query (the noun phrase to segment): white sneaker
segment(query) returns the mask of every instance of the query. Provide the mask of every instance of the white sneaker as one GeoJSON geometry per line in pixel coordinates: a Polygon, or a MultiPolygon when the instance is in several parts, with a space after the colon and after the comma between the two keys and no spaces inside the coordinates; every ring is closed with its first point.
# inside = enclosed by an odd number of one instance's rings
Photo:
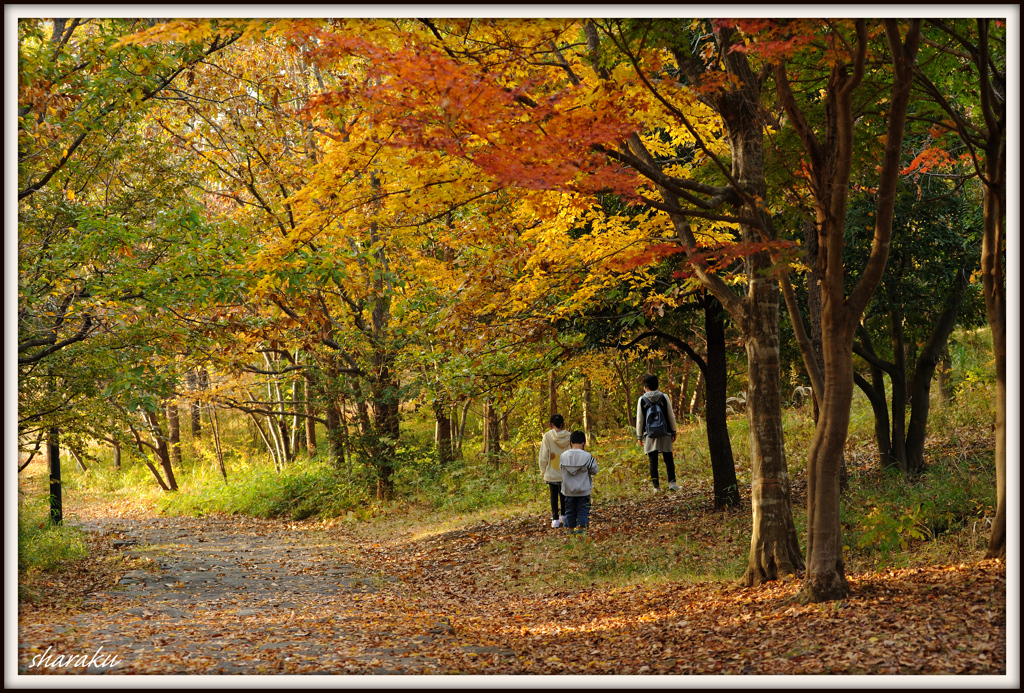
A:
{"type": "Polygon", "coordinates": [[[679,491],[680,489],[677,483],[675,482],[670,482],[668,488],[672,491],[679,491]]]}
{"type": "Polygon", "coordinates": [[[551,527],[554,528],[559,528],[561,524],[560,520],[552,520],[551,523],[551,527]]]}
{"type": "Polygon", "coordinates": [[[663,490],[658,486],[653,486],[652,489],[653,493],[655,493],[656,494],[661,492],[663,490]]]}

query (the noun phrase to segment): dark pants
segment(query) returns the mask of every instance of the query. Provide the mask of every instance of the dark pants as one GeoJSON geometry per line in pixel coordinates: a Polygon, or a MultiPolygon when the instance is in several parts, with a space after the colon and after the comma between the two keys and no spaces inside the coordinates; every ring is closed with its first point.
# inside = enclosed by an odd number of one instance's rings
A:
{"type": "MultiPolygon", "coordinates": [[[[659,479],[658,458],[658,451],[653,451],[648,454],[650,475],[652,483],[655,487],[660,487],[659,479]]],[[[667,474],[668,482],[672,483],[676,481],[673,453],[669,452],[662,452],[664,458],[667,474]]]]}
{"type": "Polygon", "coordinates": [[[589,496],[571,496],[565,497],[565,527],[570,528],[586,528],[589,524],[589,516],[591,497],[589,496]]]}
{"type": "Polygon", "coordinates": [[[562,495],[560,490],[561,486],[560,482],[553,483],[548,482],[550,493],[550,501],[551,505],[552,519],[556,520],[560,519],[560,515],[566,515],[566,497],[562,495]],[[561,512],[559,512],[559,504],[561,504],[561,512]]]}

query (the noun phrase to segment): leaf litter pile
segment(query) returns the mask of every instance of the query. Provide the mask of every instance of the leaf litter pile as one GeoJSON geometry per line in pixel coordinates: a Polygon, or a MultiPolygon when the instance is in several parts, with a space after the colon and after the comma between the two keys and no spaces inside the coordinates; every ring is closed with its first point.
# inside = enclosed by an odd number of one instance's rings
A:
{"type": "MultiPolygon", "coordinates": [[[[564,534],[537,517],[500,517],[435,534],[390,525],[263,520],[215,514],[204,518],[159,517],[108,506],[83,509],[83,527],[92,530],[92,557],[67,571],[48,575],[33,586],[43,594],[19,605],[19,674],[1006,674],[1006,585],[1004,564],[994,560],[849,575],[853,596],[841,602],[795,606],[799,576],[756,588],[741,588],[733,580],[692,580],[635,584],[589,581],[578,566],[580,557],[610,556],[631,534],[653,529],[637,513],[659,518],[665,529],[693,520],[694,514],[680,514],[680,497],[598,506],[588,537],[564,534]],[[56,655],[117,654],[118,664],[107,669],[52,666],[56,655]]],[[[730,550],[743,554],[740,540],[730,550]]]]}

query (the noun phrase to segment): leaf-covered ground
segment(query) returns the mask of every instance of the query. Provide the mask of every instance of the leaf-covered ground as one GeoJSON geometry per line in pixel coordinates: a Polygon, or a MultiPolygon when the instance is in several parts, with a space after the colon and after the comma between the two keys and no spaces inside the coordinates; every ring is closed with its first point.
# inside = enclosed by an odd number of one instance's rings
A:
{"type": "Polygon", "coordinates": [[[505,674],[541,673],[672,674],[1004,674],[1006,670],[1006,589],[1004,564],[986,561],[849,575],[854,594],[843,602],[797,607],[787,600],[799,590],[799,576],[768,586],[743,590],[729,580],[620,584],[590,578],[581,565],[610,555],[634,533],[689,521],[679,513],[686,499],[672,494],[646,502],[599,506],[588,538],[563,534],[537,516],[494,517],[434,533],[419,525],[271,521],[233,516],[174,518],[152,516],[135,508],[92,506],[82,516],[83,525],[93,530],[93,555],[72,570],[35,580],[36,599],[19,608],[19,674],[107,673],[224,674],[292,673],[505,674]],[[120,659],[114,668],[29,667],[35,656],[94,654],[98,647],[120,659]]]}

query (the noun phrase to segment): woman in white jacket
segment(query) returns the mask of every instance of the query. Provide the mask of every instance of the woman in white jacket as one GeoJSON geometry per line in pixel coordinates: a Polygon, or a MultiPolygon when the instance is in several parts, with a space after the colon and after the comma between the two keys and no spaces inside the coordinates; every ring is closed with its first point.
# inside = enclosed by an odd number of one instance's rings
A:
{"type": "Polygon", "coordinates": [[[539,465],[544,481],[549,485],[552,520],[551,524],[552,528],[559,528],[564,520],[565,510],[565,498],[561,491],[562,476],[559,467],[559,456],[570,448],[570,432],[564,429],[564,418],[559,414],[553,414],[549,420],[549,430],[545,432],[540,445],[538,460],[539,465]]]}

